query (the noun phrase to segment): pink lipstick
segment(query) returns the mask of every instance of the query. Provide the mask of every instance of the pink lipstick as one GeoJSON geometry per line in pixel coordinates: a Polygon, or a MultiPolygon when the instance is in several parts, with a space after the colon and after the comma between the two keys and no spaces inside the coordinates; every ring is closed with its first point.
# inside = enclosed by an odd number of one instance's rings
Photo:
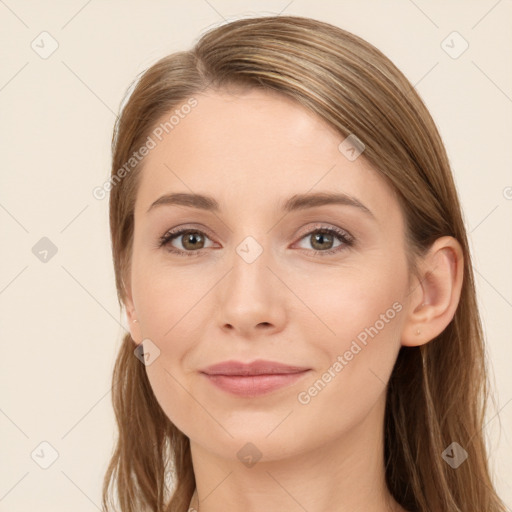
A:
{"type": "Polygon", "coordinates": [[[298,366],[293,366],[271,361],[257,360],[250,363],[245,363],[234,361],[227,361],[210,366],[200,371],[205,375],[213,385],[225,391],[239,396],[248,397],[253,397],[263,395],[292,384],[304,377],[304,375],[310,371],[310,368],[298,366]]]}

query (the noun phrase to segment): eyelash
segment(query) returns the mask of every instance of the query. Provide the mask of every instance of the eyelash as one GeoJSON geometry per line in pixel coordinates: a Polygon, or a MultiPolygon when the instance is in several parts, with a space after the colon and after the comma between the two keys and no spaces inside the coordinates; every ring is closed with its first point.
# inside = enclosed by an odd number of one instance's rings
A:
{"type": "MultiPolygon", "coordinates": [[[[313,250],[301,249],[310,253],[312,250],[314,256],[328,256],[344,250],[354,245],[355,239],[345,231],[338,228],[317,225],[313,230],[308,232],[299,239],[299,241],[314,234],[327,234],[334,235],[343,243],[335,248],[322,251],[320,250],[313,250]]],[[[158,247],[161,248],[165,246],[168,251],[179,256],[196,257],[201,255],[204,249],[199,249],[191,251],[182,251],[171,246],[170,242],[181,235],[193,233],[198,233],[205,237],[210,238],[206,233],[198,229],[190,228],[184,228],[174,231],[170,231],[159,238],[158,247]]]]}

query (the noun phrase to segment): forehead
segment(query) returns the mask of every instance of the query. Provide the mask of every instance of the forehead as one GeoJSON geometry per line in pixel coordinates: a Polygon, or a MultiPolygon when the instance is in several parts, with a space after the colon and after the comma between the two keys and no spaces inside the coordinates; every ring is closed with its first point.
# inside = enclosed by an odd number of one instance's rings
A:
{"type": "MultiPolygon", "coordinates": [[[[291,99],[271,91],[251,89],[236,91],[216,91],[195,95],[196,106],[167,126],[160,141],[154,137],[156,145],[145,158],[137,196],[136,209],[141,214],[162,194],[175,192],[202,193],[216,197],[223,208],[224,202],[234,208],[264,208],[266,202],[270,208],[283,198],[296,194],[321,191],[340,192],[358,196],[378,210],[394,199],[393,192],[384,180],[362,156],[351,162],[338,148],[344,137],[322,119],[291,99]]],[[[161,118],[162,127],[169,119],[172,111],[161,118]]]]}

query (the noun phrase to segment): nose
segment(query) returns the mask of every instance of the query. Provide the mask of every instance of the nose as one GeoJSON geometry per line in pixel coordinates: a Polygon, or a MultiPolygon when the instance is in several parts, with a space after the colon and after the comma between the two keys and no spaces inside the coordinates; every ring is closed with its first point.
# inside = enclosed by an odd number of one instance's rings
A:
{"type": "Polygon", "coordinates": [[[290,298],[286,293],[286,289],[281,280],[276,277],[276,265],[269,250],[263,250],[255,260],[246,257],[243,251],[236,252],[231,259],[232,265],[230,270],[218,287],[216,299],[218,307],[217,312],[218,324],[222,329],[235,332],[240,336],[249,338],[264,332],[268,334],[278,332],[283,329],[286,321],[286,303],[290,298]]]}

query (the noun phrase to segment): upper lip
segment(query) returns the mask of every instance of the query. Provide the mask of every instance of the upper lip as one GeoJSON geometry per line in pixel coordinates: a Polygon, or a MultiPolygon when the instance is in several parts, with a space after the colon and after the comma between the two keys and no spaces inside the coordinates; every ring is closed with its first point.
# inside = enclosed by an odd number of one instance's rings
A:
{"type": "Polygon", "coordinates": [[[296,366],[287,365],[282,363],[272,361],[260,360],[256,360],[250,363],[246,363],[235,361],[225,361],[202,369],[201,372],[211,375],[240,375],[244,376],[253,375],[278,374],[286,374],[297,373],[309,370],[309,368],[296,366]]]}

